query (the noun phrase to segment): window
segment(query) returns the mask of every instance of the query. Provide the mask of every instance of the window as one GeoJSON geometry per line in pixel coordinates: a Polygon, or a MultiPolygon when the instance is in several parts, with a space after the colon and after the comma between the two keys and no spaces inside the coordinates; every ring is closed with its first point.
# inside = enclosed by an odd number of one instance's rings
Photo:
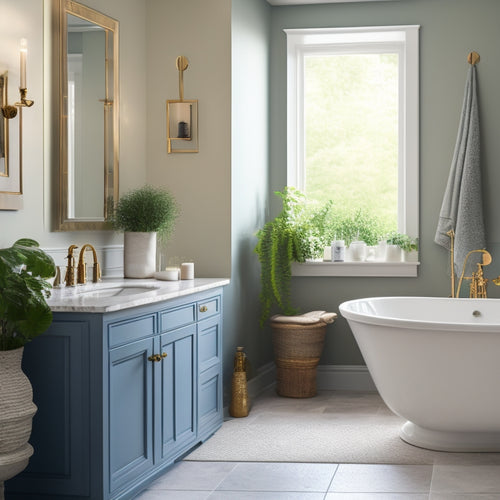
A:
{"type": "Polygon", "coordinates": [[[380,27],[285,30],[287,36],[288,90],[288,155],[287,184],[303,191],[310,198],[324,201],[331,199],[339,206],[365,210],[384,221],[387,227],[415,238],[418,232],[418,26],[397,26],[393,27],[380,27]]]}

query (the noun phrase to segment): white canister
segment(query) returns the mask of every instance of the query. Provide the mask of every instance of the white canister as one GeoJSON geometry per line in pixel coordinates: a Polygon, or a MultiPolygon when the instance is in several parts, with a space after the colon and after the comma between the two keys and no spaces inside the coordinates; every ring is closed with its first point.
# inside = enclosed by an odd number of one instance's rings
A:
{"type": "Polygon", "coordinates": [[[194,279],[194,263],[182,263],[181,266],[181,280],[189,280],[194,279]]]}
{"type": "Polygon", "coordinates": [[[364,261],[366,258],[366,243],[363,241],[354,241],[349,245],[350,251],[350,257],[352,261],[364,261]]]}
{"type": "Polygon", "coordinates": [[[334,240],[336,241],[332,241],[332,261],[335,262],[344,262],[345,258],[345,244],[344,240],[334,240]]]}

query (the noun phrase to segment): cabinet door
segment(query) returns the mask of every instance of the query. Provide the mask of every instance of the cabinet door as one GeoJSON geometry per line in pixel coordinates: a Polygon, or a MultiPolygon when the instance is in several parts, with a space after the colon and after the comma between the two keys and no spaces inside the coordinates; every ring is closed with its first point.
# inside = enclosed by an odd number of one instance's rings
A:
{"type": "Polygon", "coordinates": [[[35,451],[25,471],[6,483],[6,492],[21,492],[25,494],[46,494],[48,499],[52,494],[87,497],[90,492],[90,444],[89,416],[90,398],[89,375],[89,323],[85,321],[54,321],[48,331],[25,346],[23,361],[23,369],[33,385],[33,398],[38,410],[34,417],[30,441],[35,451]]]}
{"type": "Polygon", "coordinates": [[[153,466],[153,365],[157,364],[147,359],[153,354],[153,339],[149,338],[128,344],[109,351],[109,404],[108,408],[109,458],[109,486],[110,492],[115,491],[149,469],[153,466]]]}
{"type": "Polygon", "coordinates": [[[199,371],[198,394],[198,423],[199,439],[204,440],[212,434],[222,423],[223,417],[222,394],[222,347],[221,320],[220,316],[214,316],[206,320],[198,322],[198,363],[199,371]]]}
{"type": "Polygon", "coordinates": [[[162,445],[156,460],[168,460],[177,457],[180,451],[189,448],[195,441],[197,432],[196,425],[196,324],[188,326],[160,336],[160,348],[162,355],[166,354],[161,363],[161,382],[155,391],[155,400],[162,403],[159,407],[162,413],[158,416],[156,429],[157,435],[161,437],[162,445]]]}

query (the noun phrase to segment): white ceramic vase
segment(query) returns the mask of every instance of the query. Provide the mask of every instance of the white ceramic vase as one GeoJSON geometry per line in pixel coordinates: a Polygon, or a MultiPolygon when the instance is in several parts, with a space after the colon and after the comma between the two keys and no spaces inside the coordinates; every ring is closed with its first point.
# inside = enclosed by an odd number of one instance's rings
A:
{"type": "Polygon", "coordinates": [[[0,351],[0,500],[3,500],[3,482],[18,474],[27,466],[29,459],[33,453],[33,447],[27,442],[31,434],[33,416],[38,409],[32,400],[32,385],[21,369],[21,364],[24,348],[17,349],[6,351],[0,351]]]}
{"type": "Polygon", "coordinates": [[[386,261],[389,262],[401,262],[403,259],[403,253],[402,249],[398,246],[396,245],[392,245],[388,244],[386,248],[386,261]]]}
{"type": "Polygon", "coordinates": [[[419,257],[418,255],[418,251],[414,250],[412,250],[408,252],[405,251],[404,254],[404,261],[407,262],[418,262],[419,257]]]}
{"type": "Polygon", "coordinates": [[[157,232],[124,232],[124,278],[152,278],[156,270],[156,250],[157,232]]]}

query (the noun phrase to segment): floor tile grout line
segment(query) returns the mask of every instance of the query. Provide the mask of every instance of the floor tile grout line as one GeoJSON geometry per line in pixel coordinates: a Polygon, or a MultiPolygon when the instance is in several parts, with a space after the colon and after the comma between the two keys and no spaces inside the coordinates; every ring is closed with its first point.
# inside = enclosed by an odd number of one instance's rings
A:
{"type": "Polygon", "coordinates": [[[339,469],[340,464],[337,463],[336,466],[335,470],[333,473],[326,491],[325,493],[324,500],[325,500],[329,492],[332,485],[334,479],[339,469]]]}

